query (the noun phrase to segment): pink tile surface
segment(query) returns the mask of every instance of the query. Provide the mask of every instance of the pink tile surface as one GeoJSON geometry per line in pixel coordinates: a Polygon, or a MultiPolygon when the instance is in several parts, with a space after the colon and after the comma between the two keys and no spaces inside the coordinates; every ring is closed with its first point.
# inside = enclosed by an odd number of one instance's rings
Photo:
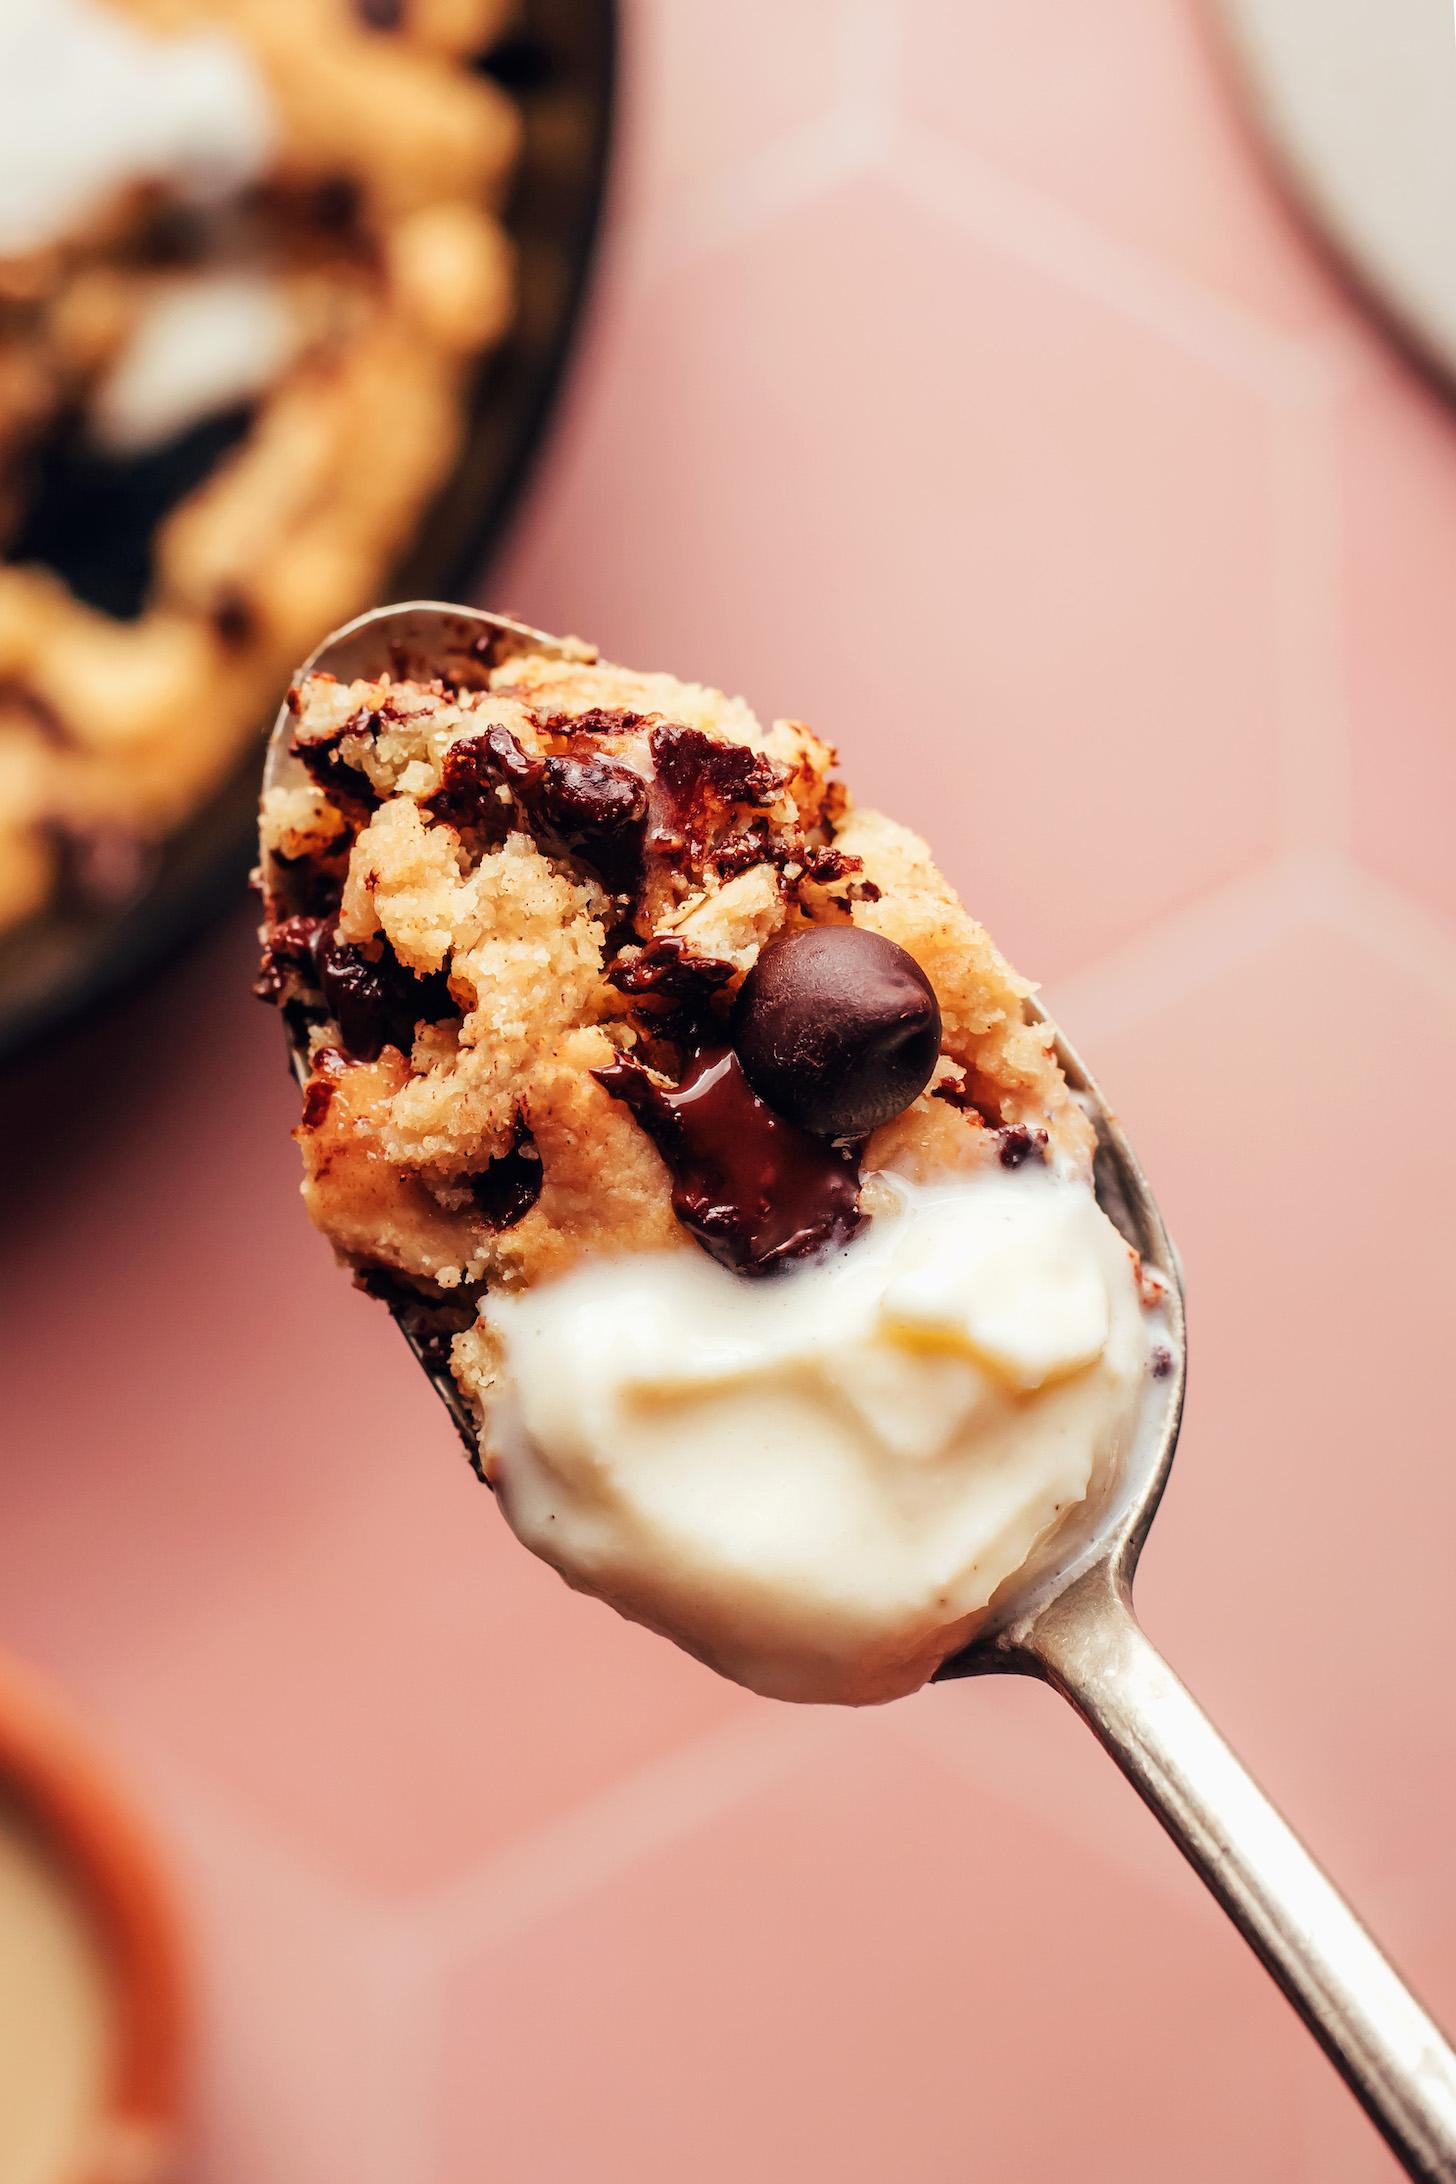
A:
{"type": "MultiPolygon", "coordinates": [[[[442,2178],[470,2177],[496,2161],[510,2174],[585,2178],[608,2170],[650,2184],[730,2184],[753,2171],[875,2184],[884,2177],[1013,2176],[1022,2184],[1061,2184],[1076,2131],[1081,2173],[1161,2175],[1210,2184],[1256,2162],[1259,2174],[1292,2174],[1295,2126],[1289,2061],[1301,2037],[1252,1963],[1195,1895],[1171,1905],[1124,1870],[1112,1874],[1057,1824],[990,1790],[968,1798],[963,1780],[902,1742],[888,1722],[867,1718],[790,1777],[506,1944],[465,1955],[447,1983],[442,2178]],[[1151,2042],[1160,2061],[1150,2076],[1138,2061],[1151,2042]]],[[[971,1713],[976,1701],[964,1689],[943,1702],[971,1713]]]]}
{"type": "MultiPolygon", "coordinates": [[[[0,1565],[7,1626],[114,1709],[130,1737],[164,1752],[185,1735],[188,1764],[237,1807],[367,1894],[438,1885],[630,1767],[751,1702],[566,1588],[512,1544],[464,1462],[449,1423],[383,1316],[339,1278],[300,1209],[285,1136],[295,1110],[272,1022],[231,1004],[194,1076],[149,1087],[144,1127],[121,1131],[103,1159],[76,1167],[68,1185],[77,1219],[105,1222],[121,1258],[92,1301],[87,1374],[25,1379],[0,1565]],[[54,1573],[63,1564],[85,1615],[55,1616],[54,1573]],[[194,1220],[155,1221],[157,1201],[197,1209],[194,1220]]],[[[247,989],[250,937],[241,927],[136,1014],[123,1036],[160,1035],[218,989],[233,1000],[247,989]]],[[[38,1230],[10,1327],[19,1352],[39,1353],[76,1240],[54,1217],[38,1230]]]]}
{"type": "MultiPolygon", "coordinates": [[[[1347,915],[1300,924],[1133,1026],[1104,1030],[1095,1048],[1153,1176],[1185,1261],[1191,1314],[1191,1397],[1178,1465],[1139,1592],[1145,1620],[1239,1740],[1252,1766],[1305,1821],[1329,1864],[1395,1932],[1410,1875],[1438,1872],[1456,1815],[1456,1723],[1433,1696],[1428,1665],[1456,1650],[1456,1601],[1445,1581],[1444,1540],[1456,1519],[1456,1476],[1439,1458],[1442,1430],[1436,1367],[1456,1305],[1456,1274],[1443,1240],[1456,1211],[1456,1173],[1402,1128],[1380,1130],[1371,1160],[1349,1158],[1370,1127],[1370,1083],[1351,1053],[1352,1003],[1373,995],[1404,1027],[1404,1064],[1419,1082],[1441,1082],[1456,1065],[1456,994],[1435,996],[1347,915]],[[1230,1576],[1246,1612],[1231,1612],[1230,1576]]],[[[1456,1961],[1441,1970],[1447,2004],[1456,2010],[1456,1961]]]]}
{"type": "Polygon", "coordinates": [[[591,601],[591,636],[619,657],[648,659],[741,687],[763,709],[829,723],[860,794],[928,830],[981,902],[997,904],[1003,942],[1049,974],[1089,961],[1161,911],[1242,869],[1273,848],[1275,817],[1264,753],[1276,735],[1270,422],[1255,396],[1099,303],[1056,286],[869,176],[838,185],[759,232],[617,299],[614,338],[584,396],[583,455],[539,508],[506,581],[551,626],[576,626],[591,601]],[[601,510],[621,510],[642,541],[675,540],[646,581],[636,552],[602,553],[601,510]],[[1039,858],[1081,902],[1074,925],[1056,891],[1027,883],[1024,816],[1035,799],[1039,858]]]}
{"type": "Polygon", "coordinates": [[[1166,0],[1115,0],[1091,10],[1068,0],[1025,0],[1015,7],[984,0],[949,7],[944,0],[912,0],[902,9],[906,121],[927,124],[995,169],[1064,209],[1093,232],[1088,254],[1104,238],[1140,249],[1160,267],[1186,277],[1210,296],[1246,308],[1281,329],[1306,331],[1339,309],[1326,276],[1284,221],[1270,217],[1267,191],[1213,59],[1212,31],[1194,6],[1166,0]]]}
{"type": "Polygon", "coordinates": [[[746,165],[771,150],[799,126],[832,117],[837,101],[847,20],[853,14],[852,0],[799,0],[789,9],[776,0],[739,0],[729,13],[697,6],[658,5],[632,10],[625,25],[632,137],[623,149],[636,207],[647,220],[686,190],[707,184],[732,187],[746,165]]]}
{"type": "MultiPolygon", "coordinates": [[[[1190,1276],[1194,1376],[1185,1446],[1140,1589],[1147,1622],[1442,2011],[1456,2018],[1456,1934],[1447,1881],[1456,1755],[1443,1669],[1456,1641],[1445,1545],[1456,1522],[1444,1388],[1456,1178],[1424,1119],[1456,1069],[1456,908],[1448,853],[1456,450],[1446,409],[1365,336],[1265,187],[1188,7],[1118,0],[1102,11],[825,0],[791,10],[632,0],[625,183],[593,331],[544,477],[489,595],[631,658],[713,676],[833,734],[859,790],[930,830],[955,878],[1099,1061],[1165,1198],[1190,1276]]],[[[1005,1684],[935,1692],[870,1720],[793,1713],[751,1701],[571,1594],[511,1545],[387,1322],[335,1275],[298,1209],[277,1030],[249,1000],[243,915],[136,1003],[27,1071],[6,1098],[27,1133],[0,1249],[0,1634],[83,1700],[152,1802],[198,1933],[206,2012],[198,2174],[209,2184],[420,2184],[913,2175],[1364,2184],[1394,2173],[1372,2133],[1095,1746],[1048,1694],[1005,1684]],[[1127,2054],[1148,2039],[1156,2067],[1134,2083],[1127,2054]]]]}
{"type": "Polygon", "coordinates": [[[1383,356],[1351,397],[1342,441],[1343,595],[1349,698],[1354,726],[1355,829],[1358,846],[1375,870],[1449,919],[1456,911],[1456,868],[1450,855],[1452,811],[1456,808],[1456,750],[1450,690],[1431,664],[1452,657],[1452,593],[1456,582],[1456,506],[1448,486],[1456,458],[1456,427],[1445,400],[1383,356]]]}

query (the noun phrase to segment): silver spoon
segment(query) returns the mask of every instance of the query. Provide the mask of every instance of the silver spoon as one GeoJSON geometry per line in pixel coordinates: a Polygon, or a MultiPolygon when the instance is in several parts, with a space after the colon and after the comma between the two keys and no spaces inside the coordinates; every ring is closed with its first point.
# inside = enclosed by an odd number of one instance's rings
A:
{"type": "MultiPolygon", "coordinates": [[[[1186,1381],[1183,1303],[1177,1259],[1148,1184],[1106,1101],[1073,1048],[1056,1032],[1058,1060],[1097,1130],[1096,1189],[1101,1205],[1164,1289],[1170,1369],[1151,1379],[1130,1462],[1083,1548],[1017,1598],[939,1673],[943,1679],[999,1672],[1037,1676],[1061,1692],[1081,1714],[1257,1952],[1369,2113],[1410,2175],[1437,2184],[1456,2184],[1456,2055],[1357,1918],[1140,1629],[1131,1604],[1132,1576],[1172,1464],[1186,1381]]],[[[484,683],[487,667],[522,651],[590,659],[583,647],[479,610],[414,601],[364,614],[326,638],[297,675],[323,669],[341,679],[445,675],[466,686],[484,683]]],[[[390,1307],[475,1461],[475,1434],[425,1308],[394,1302],[390,1307]]],[[[289,750],[293,718],[284,706],[269,741],[265,785],[301,777],[289,750]]],[[[291,1062],[301,1082],[307,1074],[306,1023],[287,1016],[291,1062]]]]}

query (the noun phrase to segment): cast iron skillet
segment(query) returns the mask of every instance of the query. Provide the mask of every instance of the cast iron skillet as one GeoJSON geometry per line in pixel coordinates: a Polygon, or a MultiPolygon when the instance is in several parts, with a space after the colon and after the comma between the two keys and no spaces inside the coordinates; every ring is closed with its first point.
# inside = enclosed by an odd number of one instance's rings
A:
{"type": "MultiPolygon", "coordinates": [[[[383,596],[468,595],[515,508],[540,445],[572,343],[594,253],[607,176],[615,80],[616,12],[614,0],[521,0],[516,31],[489,55],[489,69],[519,103],[525,120],[522,157],[506,217],[519,252],[518,314],[506,341],[483,365],[474,394],[469,435],[458,465],[399,564],[383,583],[383,596]]],[[[267,723],[260,719],[257,745],[247,747],[230,779],[160,850],[133,893],[114,906],[57,910],[0,942],[0,1064],[56,1032],[63,1024],[140,977],[238,897],[254,853],[258,772],[267,723]]],[[[129,540],[124,509],[107,508],[124,554],[145,552],[146,515],[138,507],[129,540]]],[[[139,501],[156,488],[153,480],[137,482],[139,501]]]]}

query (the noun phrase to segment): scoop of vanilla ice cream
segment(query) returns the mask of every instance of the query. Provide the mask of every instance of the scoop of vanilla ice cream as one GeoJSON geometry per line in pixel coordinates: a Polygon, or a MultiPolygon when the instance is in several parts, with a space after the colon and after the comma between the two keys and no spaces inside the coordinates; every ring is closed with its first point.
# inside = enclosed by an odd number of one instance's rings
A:
{"type": "Polygon", "coordinates": [[[1073,1518],[1118,1472],[1148,1372],[1149,1344],[1132,1257],[1084,1181],[1034,1164],[923,1188],[880,1177],[882,1212],[837,1253],[767,1280],[748,1281],[691,1250],[592,1260],[566,1276],[483,1308],[504,1347],[503,1392],[492,1409],[490,1475],[512,1529],[577,1588],[597,1594],[751,1689],[784,1699],[868,1703],[913,1691],[972,1634],[997,1591],[1044,1561],[1073,1518]]]}

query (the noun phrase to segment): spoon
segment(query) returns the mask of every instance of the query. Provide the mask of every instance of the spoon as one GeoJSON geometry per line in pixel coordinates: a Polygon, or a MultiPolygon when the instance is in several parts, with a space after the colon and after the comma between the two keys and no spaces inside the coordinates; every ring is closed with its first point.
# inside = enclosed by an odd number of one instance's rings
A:
{"type": "MultiPolygon", "coordinates": [[[[1133,1445],[1121,1475],[1078,1550],[1011,1598],[938,1677],[1014,1673],[1038,1677],[1062,1693],[1083,1717],[1250,1943],[1354,2091],[1409,2174],[1430,2184],[1456,2184],[1456,2055],[1354,1914],[1140,1629],[1130,1602],[1134,1572],[1174,1457],[1185,1384],[1184,1313],[1177,1259],[1150,1188],[1111,1110],[1077,1054],[1043,1012],[1064,1074],[1095,1126],[1095,1191],[1106,1214],[1141,1257],[1146,1277],[1160,1294],[1171,1364],[1163,1377],[1151,1377],[1133,1445]]],[[[369,611],[330,635],[299,670],[297,680],[318,669],[340,678],[449,678],[464,687],[483,686],[490,668],[520,652],[590,660],[590,650],[502,617],[431,601],[369,611]]],[[[428,1306],[394,1299],[389,1306],[479,1468],[473,1425],[447,1367],[446,1321],[428,1306]]],[[[285,705],[267,748],[265,787],[305,778],[289,750],[293,721],[285,705]]],[[[300,1082],[308,1076],[306,1015],[285,1010],[291,1065],[300,1082]]]]}

